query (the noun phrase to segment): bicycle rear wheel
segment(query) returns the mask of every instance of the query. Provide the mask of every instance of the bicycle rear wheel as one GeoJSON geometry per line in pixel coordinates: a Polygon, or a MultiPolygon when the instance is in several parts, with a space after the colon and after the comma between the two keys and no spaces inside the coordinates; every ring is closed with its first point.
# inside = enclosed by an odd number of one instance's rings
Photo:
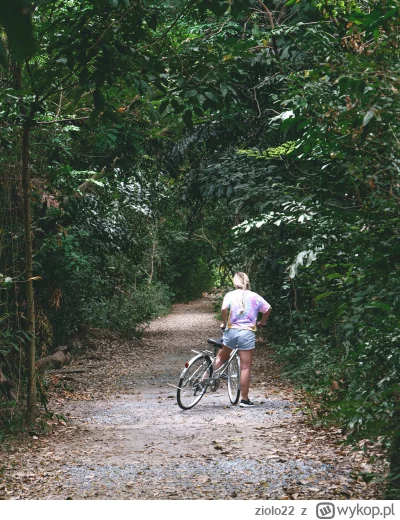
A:
{"type": "Polygon", "coordinates": [[[213,370],[211,358],[205,354],[200,354],[191,360],[181,374],[177,392],[177,401],[180,408],[187,410],[195,406],[203,396],[206,390],[206,386],[202,384],[203,379],[211,377],[213,370]]]}
{"type": "Polygon", "coordinates": [[[240,395],[240,361],[238,355],[236,354],[231,361],[228,367],[228,392],[231,403],[235,405],[238,403],[240,395]]]}

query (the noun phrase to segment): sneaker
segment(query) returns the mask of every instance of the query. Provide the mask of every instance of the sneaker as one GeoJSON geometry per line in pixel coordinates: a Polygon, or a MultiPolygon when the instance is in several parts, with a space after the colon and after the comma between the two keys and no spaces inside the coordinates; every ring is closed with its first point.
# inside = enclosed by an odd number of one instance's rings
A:
{"type": "Polygon", "coordinates": [[[248,399],[249,400],[246,400],[242,399],[239,406],[242,407],[253,407],[256,405],[248,399]]]}

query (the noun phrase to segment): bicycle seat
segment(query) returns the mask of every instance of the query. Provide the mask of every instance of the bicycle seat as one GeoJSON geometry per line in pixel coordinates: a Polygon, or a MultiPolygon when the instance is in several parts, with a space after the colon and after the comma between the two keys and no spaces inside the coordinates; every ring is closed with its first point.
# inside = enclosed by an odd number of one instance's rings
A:
{"type": "Polygon", "coordinates": [[[218,340],[211,339],[207,339],[207,342],[212,345],[219,347],[217,348],[222,348],[223,344],[222,338],[218,340]]]}

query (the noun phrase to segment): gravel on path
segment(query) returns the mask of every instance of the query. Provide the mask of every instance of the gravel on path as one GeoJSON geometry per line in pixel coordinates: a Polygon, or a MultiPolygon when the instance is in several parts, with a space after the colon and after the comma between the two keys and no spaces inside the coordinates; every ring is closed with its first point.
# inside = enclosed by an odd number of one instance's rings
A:
{"type": "MultiPolygon", "coordinates": [[[[77,366],[90,366],[84,376],[65,385],[62,397],[54,395],[52,408],[65,417],[49,435],[36,436],[1,453],[3,470],[0,474],[0,498],[13,499],[297,499],[358,499],[379,498],[380,488],[376,484],[366,485],[359,473],[373,470],[364,452],[341,445],[344,436],[335,427],[328,430],[314,428],[306,422],[301,404],[289,384],[281,377],[264,344],[259,341],[256,348],[251,396],[258,405],[252,410],[230,405],[226,386],[222,385],[217,392],[206,394],[195,408],[184,412],[177,406],[175,388],[184,364],[193,354],[190,350],[207,348],[206,338],[219,336],[218,323],[213,315],[211,298],[175,306],[171,314],[153,321],[140,341],[123,339],[117,335],[100,333],[91,343],[92,351],[85,350],[73,363],[77,366]],[[91,352],[96,360],[88,362],[91,352]]],[[[384,471],[383,459],[378,457],[375,469],[384,471]]]]}

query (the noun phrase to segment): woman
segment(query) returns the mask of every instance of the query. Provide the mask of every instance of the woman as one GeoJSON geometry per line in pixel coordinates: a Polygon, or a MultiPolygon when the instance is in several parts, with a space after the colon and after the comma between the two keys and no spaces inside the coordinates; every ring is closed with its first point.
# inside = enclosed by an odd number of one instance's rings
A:
{"type": "Polygon", "coordinates": [[[258,326],[264,326],[269,317],[272,307],[260,296],[254,292],[250,291],[250,285],[248,276],[242,272],[237,272],[234,276],[233,283],[236,289],[226,294],[222,304],[222,315],[223,323],[220,327],[224,329],[223,340],[223,346],[220,350],[215,363],[215,369],[218,369],[229,357],[232,349],[239,348],[240,364],[241,407],[251,407],[255,405],[250,400],[248,395],[250,383],[250,372],[254,347],[255,349],[255,333],[258,326]],[[263,313],[260,320],[257,324],[258,313],[263,313]]]}

